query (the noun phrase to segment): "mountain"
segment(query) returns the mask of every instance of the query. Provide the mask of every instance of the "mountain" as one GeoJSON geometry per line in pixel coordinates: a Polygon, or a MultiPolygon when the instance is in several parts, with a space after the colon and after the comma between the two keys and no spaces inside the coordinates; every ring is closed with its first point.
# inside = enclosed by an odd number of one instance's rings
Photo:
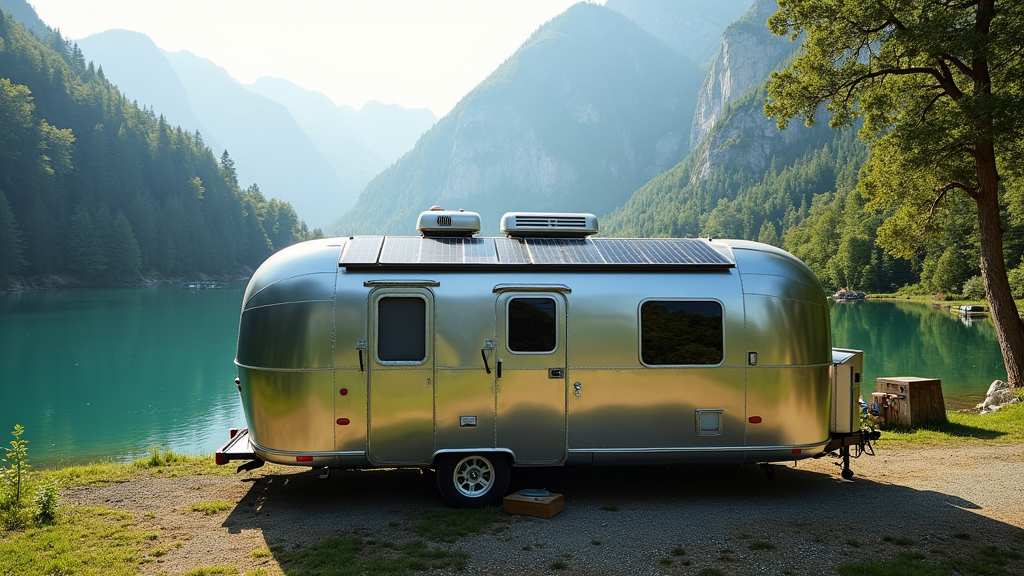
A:
{"type": "Polygon", "coordinates": [[[727,105],[762,85],[771,71],[783,65],[799,46],[798,42],[792,42],[786,37],[772,35],[766,25],[767,18],[778,9],[775,0],[760,0],[741,18],[727,28],[722,36],[720,47],[711,62],[701,88],[690,136],[690,144],[693,149],[708,136],[725,111],[727,105]]]}
{"type": "Polygon", "coordinates": [[[409,109],[396,105],[385,105],[372,100],[357,111],[353,107],[335,104],[324,94],[302,88],[287,80],[264,77],[245,87],[286,107],[293,118],[328,161],[343,184],[344,192],[355,198],[373,177],[407,151],[411,150],[419,136],[436,121],[436,116],[428,109],[409,109]]]}
{"type": "Polygon", "coordinates": [[[87,62],[79,47],[52,31],[30,33],[8,13],[0,12],[0,283],[0,289],[16,284],[112,284],[136,282],[143,278],[170,278],[236,275],[249,272],[275,250],[308,236],[290,205],[238,187],[231,163],[220,164],[198,135],[174,127],[148,109],[141,109],[106,79],[101,69],[87,62]]]}
{"type": "Polygon", "coordinates": [[[604,214],[626,200],[642,183],[681,160],[687,152],[692,115],[702,75],[696,65],[622,15],[603,6],[580,3],[539,28],[511,57],[456,105],[454,109],[418,140],[416,147],[369,183],[355,206],[331,228],[338,233],[411,233],[415,215],[435,204],[481,212],[485,232],[496,233],[500,215],[507,211],[580,211],[604,214]]]}
{"type": "Polygon", "coordinates": [[[712,58],[719,46],[722,34],[726,27],[745,13],[751,6],[753,0],[718,0],[712,3],[701,0],[607,0],[605,6],[621,13],[637,23],[645,30],[683,55],[704,66],[712,58]]]}
{"type": "Polygon", "coordinates": [[[290,202],[302,218],[311,226],[323,226],[329,215],[344,210],[354,202],[354,196],[345,193],[342,183],[324,156],[296,123],[285,107],[247,89],[228,74],[225,69],[185,51],[171,53],[165,52],[168,61],[185,88],[192,110],[200,121],[231,154],[242,183],[256,182],[262,191],[290,202]]]}
{"type": "Polygon", "coordinates": [[[32,6],[25,0],[0,0],[0,10],[9,13],[17,21],[28,30],[40,38],[44,38],[51,32],[48,26],[40,19],[32,6]]]}
{"type": "Polygon", "coordinates": [[[180,126],[192,132],[199,131],[211,149],[219,151],[224,150],[215,134],[205,128],[192,111],[186,90],[164,54],[149,37],[141,33],[125,30],[111,30],[79,40],[78,44],[88,60],[95,62],[104,70],[104,74],[124,93],[141,106],[148,107],[161,114],[173,125],[180,126]]]}

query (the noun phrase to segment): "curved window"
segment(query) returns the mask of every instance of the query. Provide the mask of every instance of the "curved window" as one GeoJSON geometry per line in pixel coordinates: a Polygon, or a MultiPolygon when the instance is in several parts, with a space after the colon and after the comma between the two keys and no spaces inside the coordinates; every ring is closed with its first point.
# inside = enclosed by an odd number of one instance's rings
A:
{"type": "Polygon", "coordinates": [[[508,302],[507,339],[507,346],[510,352],[543,353],[551,353],[557,348],[556,328],[556,302],[550,298],[535,298],[513,298],[508,302]]]}
{"type": "Polygon", "coordinates": [[[669,300],[651,300],[642,303],[640,311],[641,336],[640,353],[642,363],[649,365],[712,365],[721,363],[724,355],[724,336],[722,305],[717,301],[669,300]]]}

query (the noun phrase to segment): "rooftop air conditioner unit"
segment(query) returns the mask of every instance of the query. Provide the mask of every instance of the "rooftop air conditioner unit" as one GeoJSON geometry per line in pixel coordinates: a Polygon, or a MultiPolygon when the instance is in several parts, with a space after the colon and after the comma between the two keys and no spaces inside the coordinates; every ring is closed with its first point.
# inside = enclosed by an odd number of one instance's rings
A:
{"type": "Polygon", "coordinates": [[[501,220],[500,231],[510,237],[559,237],[582,238],[593,235],[598,233],[598,222],[596,216],[586,213],[531,213],[527,212],[517,213],[510,212],[503,215],[501,220]]]}

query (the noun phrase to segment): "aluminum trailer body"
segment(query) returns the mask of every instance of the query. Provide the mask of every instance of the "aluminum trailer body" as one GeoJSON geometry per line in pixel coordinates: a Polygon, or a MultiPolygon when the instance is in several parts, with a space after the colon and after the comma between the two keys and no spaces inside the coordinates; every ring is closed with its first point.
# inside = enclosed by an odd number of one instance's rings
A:
{"type": "Polygon", "coordinates": [[[818,456],[835,447],[834,435],[860,433],[852,415],[837,430],[829,308],[824,290],[810,268],[782,249],[749,241],[698,239],[608,239],[559,236],[559,230],[499,238],[433,235],[417,237],[363,236],[307,241],[272,255],[253,275],[243,298],[236,361],[248,442],[255,457],[274,463],[328,468],[437,467],[441,492],[455,505],[483,504],[503,495],[509,466],[672,464],[696,462],[782,462],[818,456]]]}

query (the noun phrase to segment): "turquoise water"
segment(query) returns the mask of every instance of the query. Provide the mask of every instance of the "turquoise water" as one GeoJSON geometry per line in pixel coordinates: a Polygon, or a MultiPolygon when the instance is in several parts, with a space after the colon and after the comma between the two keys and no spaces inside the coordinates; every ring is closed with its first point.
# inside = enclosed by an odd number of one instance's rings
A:
{"type": "Polygon", "coordinates": [[[875,378],[882,377],[911,376],[941,379],[947,409],[961,409],[973,406],[982,400],[991,382],[996,379],[1007,379],[993,324],[988,317],[963,319],[944,308],[936,309],[928,305],[886,301],[831,305],[833,346],[865,350],[862,391],[866,398],[875,388],[875,378]]]}
{"type": "MultiPolygon", "coordinates": [[[[109,289],[52,290],[0,295],[0,446],[6,446],[15,423],[25,425],[31,463],[44,466],[109,458],[124,460],[144,455],[155,445],[190,454],[211,453],[226,441],[228,428],[245,426],[235,385],[234,359],[239,312],[244,282],[217,289],[195,290],[179,286],[109,289]]],[[[874,379],[881,376],[916,376],[941,378],[948,408],[962,408],[978,402],[993,379],[1006,377],[992,325],[986,318],[966,326],[957,316],[919,304],[885,302],[833,305],[833,346],[865,349],[865,394],[874,389],[874,379]]]]}
{"type": "Polygon", "coordinates": [[[0,441],[6,446],[15,423],[25,425],[31,464],[42,465],[96,460],[107,457],[122,460],[147,453],[155,445],[187,453],[211,453],[226,441],[229,427],[245,427],[235,384],[234,358],[239,313],[245,284],[240,283],[217,289],[194,290],[175,285],[139,288],[52,290],[0,295],[0,441]]]}

